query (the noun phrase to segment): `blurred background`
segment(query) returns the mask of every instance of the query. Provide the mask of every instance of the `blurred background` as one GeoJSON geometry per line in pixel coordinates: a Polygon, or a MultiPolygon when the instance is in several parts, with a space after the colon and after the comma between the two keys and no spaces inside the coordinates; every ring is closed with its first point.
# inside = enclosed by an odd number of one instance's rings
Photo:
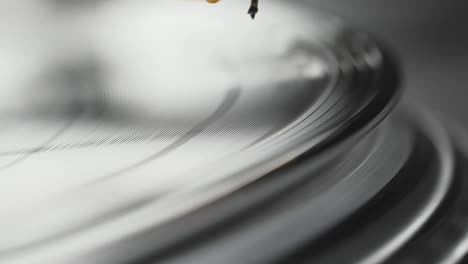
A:
{"type": "MultiPolygon", "coordinates": [[[[468,57],[468,2],[461,0],[415,0],[411,1],[397,0],[392,1],[376,0],[290,0],[298,4],[322,10],[343,17],[349,25],[370,32],[378,37],[399,55],[405,78],[406,98],[416,99],[426,104],[436,111],[443,112],[468,126],[468,117],[465,113],[465,104],[468,97],[466,86],[468,79],[467,61],[468,57]]],[[[3,87],[22,86],[24,81],[32,79],[43,66],[39,64],[47,58],[49,64],[54,60],[62,62],[68,60],[82,68],[98,70],[98,65],[90,66],[93,54],[80,54],[81,40],[87,38],[75,33],[81,29],[73,24],[82,24],[83,16],[76,16],[76,10],[91,9],[106,1],[40,0],[1,0],[0,5],[0,54],[3,58],[0,62],[0,77],[3,87]],[[83,62],[76,63],[77,58],[83,62]]],[[[21,95],[11,95],[12,91],[8,89],[0,89],[0,98],[14,98],[21,95]]],[[[12,102],[5,102],[0,99],[2,111],[19,106],[7,106],[12,102]]],[[[93,28],[93,20],[85,20],[89,28],[93,28]]],[[[107,29],[96,26],[98,32],[107,29]]],[[[68,106],[78,102],[65,102],[68,106]]],[[[120,25],[113,25],[112,29],[117,29],[120,25]]],[[[115,12],[125,14],[122,9],[115,12]]],[[[92,91],[90,97],[97,97],[92,91]]],[[[67,69],[75,73],[77,69],[67,69]]],[[[268,5],[268,1],[260,4],[268,5]]],[[[79,76],[69,77],[79,79],[79,76]]],[[[142,19],[139,23],[146,23],[142,19]]]]}

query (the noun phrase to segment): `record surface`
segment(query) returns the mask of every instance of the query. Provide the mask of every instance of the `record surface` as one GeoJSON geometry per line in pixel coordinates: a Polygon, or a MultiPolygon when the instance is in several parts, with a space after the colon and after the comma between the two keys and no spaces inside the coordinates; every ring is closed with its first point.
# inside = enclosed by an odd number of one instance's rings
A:
{"type": "Polygon", "coordinates": [[[347,28],[339,19],[318,13],[305,12],[296,6],[274,1],[264,6],[254,23],[243,16],[244,5],[233,1],[215,8],[189,2],[164,0],[155,2],[103,1],[78,6],[54,1],[46,12],[50,20],[36,25],[34,30],[44,33],[39,42],[22,46],[24,39],[12,39],[0,52],[16,59],[25,52],[36,54],[28,62],[33,70],[13,72],[2,79],[0,115],[0,263],[239,263],[300,262],[341,263],[345,259],[352,262],[375,263],[421,256],[408,249],[425,243],[416,241],[445,205],[457,176],[456,161],[460,158],[442,124],[428,115],[405,109],[389,116],[400,95],[397,66],[384,48],[367,35],[347,28]],[[54,42],[56,50],[43,49],[54,42]]]}

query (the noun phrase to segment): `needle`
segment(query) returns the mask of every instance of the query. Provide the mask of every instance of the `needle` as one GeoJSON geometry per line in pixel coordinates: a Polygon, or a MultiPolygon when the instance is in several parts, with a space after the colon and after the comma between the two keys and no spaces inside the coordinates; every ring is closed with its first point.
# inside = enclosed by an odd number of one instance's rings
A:
{"type": "MultiPolygon", "coordinates": [[[[258,5],[259,0],[251,0],[251,4],[249,10],[248,9],[248,14],[254,19],[259,10],[258,5]]],[[[207,0],[208,3],[217,3],[221,0],[207,0]]]]}
{"type": "Polygon", "coordinates": [[[258,1],[260,0],[251,0],[251,5],[248,11],[248,13],[252,18],[253,19],[254,19],[259,10],[258,7],[258,1]]]}

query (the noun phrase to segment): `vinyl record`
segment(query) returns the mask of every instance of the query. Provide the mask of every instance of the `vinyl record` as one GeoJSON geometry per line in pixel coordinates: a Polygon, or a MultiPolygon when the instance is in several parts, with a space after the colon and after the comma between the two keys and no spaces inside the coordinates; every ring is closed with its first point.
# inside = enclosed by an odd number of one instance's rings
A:
{"type": "Polygon", "coordinates": [[[53,16],[53,31],[62,40],[54,52],[45,52],[31,59],[37,70],[17,73],[22,81],[3,88],[0,110],[0,263],[224,263],[404,263],[429,263],[435,259],[449,263],[460,262],[467,250],[464,224],[466,201],[463,159],[465,155],[443,124],[426,111],[410,105],[393,112],[400,95],[399,66],[390,52],[367,34],[346,27],[340,19],[317,12],[305,11],[293,5],[274,1],[264,6],[254,23],[240,15],[245,6],[234,0],[217,9],[189,2],[164,0],[143,2],[113,1],[93,3],[90,9],[54,2],[52,11],[71,15],[65,21],[61,15],[53,16]]]}

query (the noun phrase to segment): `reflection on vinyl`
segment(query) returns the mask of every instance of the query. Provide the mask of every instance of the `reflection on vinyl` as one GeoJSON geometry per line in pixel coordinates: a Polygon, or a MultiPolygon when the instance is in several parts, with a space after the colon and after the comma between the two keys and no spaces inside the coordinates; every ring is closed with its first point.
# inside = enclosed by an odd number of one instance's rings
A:
{"type": "Polygon", "coordinates": [[[168,0],[164,1],[101,1],[79,4],[51,1],[31,17],[31,6],[18,8],[30,17],[16,26],[23,31],[41,32],[40,39],[26,45],[27,38],[19,34],[0,47],[0,53],[18,62],[17,68],[0,79],[0,165],[1,189],[0,262],[8,263],[265,263],[282,261],[292,263],[320,260],[324,263],[342,263],[343,259],[372,263],[407,257],[404,248],[415,247],[417,237],[443,203],[454,177],[454,155],[444,131],[434,119],[405,109],[387,118],[399,96],[397,69],[388,54],[367,35],[346,29],[337,18],[303,11],[296,7],[271,1],[254,22],[242,16],[243,3],[226,3],[216,7],[168,0]],[[382,216],[382,203],[386,206],[387,217],[382,216]],[[357,218],[369,224],[356,226],[357,218]],[[22,62],[23,54],[35,54],[22,62]],[[350,230],[362,229],[358,236],[350,230]]]}

